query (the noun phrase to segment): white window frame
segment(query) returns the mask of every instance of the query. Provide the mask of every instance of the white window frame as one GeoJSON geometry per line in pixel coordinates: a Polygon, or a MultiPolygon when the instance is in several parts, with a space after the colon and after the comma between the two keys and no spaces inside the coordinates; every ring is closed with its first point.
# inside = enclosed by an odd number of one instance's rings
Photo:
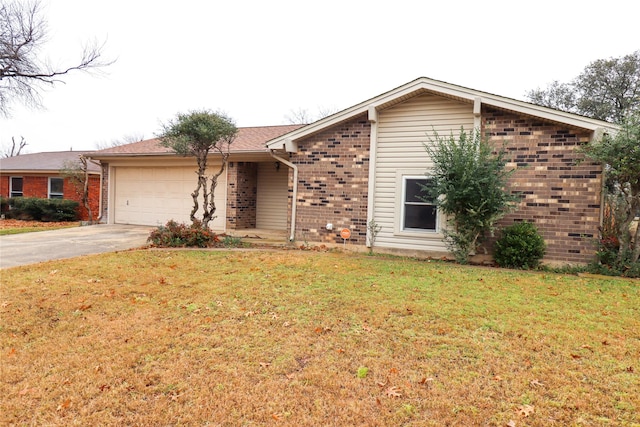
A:
{"type": "Polygon", "coordinates": [[[48,198],[51,199],[63,199],[64,197],[64,178],[58,177],[49,177],[48,180],[48,198]],[[52,192],[51,187],[52,189],[52,180],[55,180],[61,180],[63,185],[63,191],[60,193],[56,193],[52,192]]]}
{"type": "Polygon", "coordinates": [[[9,192],[9,196],[12,197],[23,197],[24,193],[24,177],[20,176],[10,176],[9,187],[10,185],[9,192]],[[22,180],[22,191],[20,191],[21,195],[14,195],[13,184],[13,180],[18,178],[22,180]]]}
{"type": "MultiPolygon", "coordinates": [[[[407,180],[427,180],[431,178],[423,173],[398,171],[396,177],[396,186],[400,191],[396,191],[396,207],[397,217],[395,235],[418,235],[441,238],[442,236],[440,228],[442,217],[440,210],[436,210],[436,220],[434,229],[405,228],[405,208],[406,202],[405,198],[406,192],[406,186],[407,180]]],[[[430,205],[435,207],[435,204],[424,203],[424,205],[430,205]]]]}

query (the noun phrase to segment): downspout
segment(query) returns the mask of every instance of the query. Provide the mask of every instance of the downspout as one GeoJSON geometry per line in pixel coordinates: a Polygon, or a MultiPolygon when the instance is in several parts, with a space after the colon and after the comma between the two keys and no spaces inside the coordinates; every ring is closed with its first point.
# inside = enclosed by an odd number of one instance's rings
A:
{"type": "Polygon", "coordinates": [[[97,218],[96,217],[96,222],[100,222],[103,216],[103,169],[101,163],[98,161],[93,160],[91,157],[86,157],[89,161],[97,166],[98,166],[100,173],[100,177],[99,206],[99,214],[97,218]]]}
{"type": "Polygon", "coordinates": [[[368,119],[371,125],[370,132],[369,172],[368,175],[368,186],[367,193],[368,197],[367,210],[367,220],[366,237],[365,246],[371,248],[374,242],[372,242],[373,237],[371,227],[368,225],[375,223],[375,217],[374,213],[375,205],[375,191],[376,169],[377,145],[377,141],[378,117],[376,108],[374,106],[370,106],[368,110],[368,119]]]}
{"type": "Polygon", "coordinates": [[[293,196],[291,214],[291,227],[289,241],[292,242],[295,240],[295,231],[296,217],[297,203],[298,177],[298,169],[296,165],[276,155],[272,148],[270,151],[271,156],[276,160],[284,164],[293,170],[293,196]]]}

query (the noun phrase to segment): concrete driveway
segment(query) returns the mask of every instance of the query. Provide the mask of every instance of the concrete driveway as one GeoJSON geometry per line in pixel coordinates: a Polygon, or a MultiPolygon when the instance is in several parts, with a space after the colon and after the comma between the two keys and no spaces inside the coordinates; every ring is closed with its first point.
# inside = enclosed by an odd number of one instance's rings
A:
{"type": "Polygon", "coordinates": [[[145,246],[147,238],[154,227],[127,225],[112,225],[101,224],[95,225],[64,229],[0,236],[0,268],[5,268],[52,260],[70,258],[86,255],[124,250],[145,246]]]}

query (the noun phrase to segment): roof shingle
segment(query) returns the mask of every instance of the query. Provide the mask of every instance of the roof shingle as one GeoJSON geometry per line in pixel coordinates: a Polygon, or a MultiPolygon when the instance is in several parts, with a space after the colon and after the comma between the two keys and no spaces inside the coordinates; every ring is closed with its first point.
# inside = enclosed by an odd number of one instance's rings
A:
{"type": "MultiPolygon", "coordinates": [[[[272,139],[284,135],[305,125],[281,125],[279,126],[245,127],[238,128],[238,133],[230,147],[231,153],[254,152],[259,152],[268,151],[266,147],[266,142],[272,139]]],[[[113,154],[126,155],[149,155],[172,154],[172,150],[161,145],[158,138],[146,140],[110,148],[94,152],[96,156],[113,154]]]]}

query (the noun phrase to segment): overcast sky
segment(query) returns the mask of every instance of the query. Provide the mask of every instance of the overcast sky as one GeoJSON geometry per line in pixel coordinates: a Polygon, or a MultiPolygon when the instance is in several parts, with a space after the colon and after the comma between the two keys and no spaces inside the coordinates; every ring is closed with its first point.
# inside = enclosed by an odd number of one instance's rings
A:
{"type": "Polygon", "coordinates": [[[65,77],[65,82],[41,93],[45,110],[30,110],[14,105],[12,118],[0,118],[0,144],[4,147],[22,136],[28,141],[27,152],[95,149],[97,145],[132,136],[153,138],[162,124],[180,112],[204,108],[225,111],[240,126],[285,125],[292,110],[305,109],[315,115],[319,109],[342,110],[422,76],[521,100],[528,90],[545,86],[553,80],[570,81],[594,60],[625,55],[640,49],[640,2],[629,0],[594,2],[559,0],[515,1],[339,0],[308,1],[260,0],[183,0],[179,1],[121,0],[97,1],[80,0],[41,0],[49,28],[49,40],[41,54],[63,67],[79,57],[83,43],[95,39],[105,42],[104,55],[117,60],[101,75],[77,73],[65,77]]]}

